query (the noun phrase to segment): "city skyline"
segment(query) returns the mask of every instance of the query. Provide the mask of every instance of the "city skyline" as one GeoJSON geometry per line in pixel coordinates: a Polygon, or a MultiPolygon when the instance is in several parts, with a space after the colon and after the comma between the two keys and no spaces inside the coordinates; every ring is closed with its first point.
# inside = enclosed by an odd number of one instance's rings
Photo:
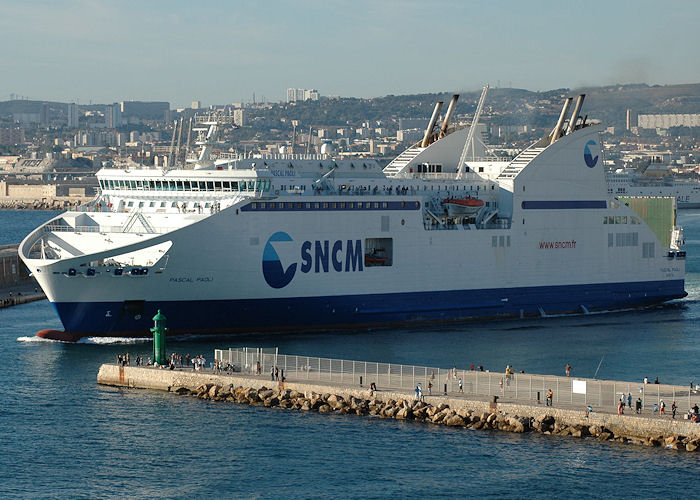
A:
{"type": "Polygon", "coordinates": [[[0,85],[0,100],[8,100],[12,93],[40,100],[109,103],[124,100],[166,100],[181,108],[198,99],[205,105],[256,100],[284,101],[288,87],[318,89],[320,94],[360,97],[478,89],[485,84],[536,90],[622,83],[672,84],[700,82],[700,67],[695,51],[700,35],[692,24],[700,12],[696,2],[677,0],[663,6],[651,1],[604,3],[596,0],[578,8],[547,1],[494,3],[445,1],[428,4],[411,0],[393,0],[385,2],[296,2],[277,0],[252,7],[226,3],[216,4],[205,11],[186,2],[63,2],[3,3],[0,19],[0,39],[8,49],[0,54],[0,64],[7,69],[0,85]]]}

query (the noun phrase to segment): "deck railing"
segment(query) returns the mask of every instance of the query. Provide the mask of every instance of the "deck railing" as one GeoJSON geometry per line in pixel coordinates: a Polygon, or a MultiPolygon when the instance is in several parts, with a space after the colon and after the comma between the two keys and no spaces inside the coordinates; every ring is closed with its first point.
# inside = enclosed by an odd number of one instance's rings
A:
{"type": "Polygon", "coordinates": [[[231,369],[255,376],[266,377],[275,383],[283,379],[296,382],[311,381],[368,389],[373,382],[379,390],[396,390],[413,392],[419,384],[424,395],[439,395],[488,397],[497,396],[505,400],[520,401],[545,405],[548,391],[553,392],[552,405],[578,406],[582,409],[589,407],[596,409],[616,410],[621,397],[625,397],[625,412],[629,414],[628,401],[630,394],[633,412],[638,398],[642,400],[642,411],[647,414],[660,413],[660,402],[665,401],[665,414],[671,415],[671,405],[675,400],[677,407],[677,418],[681,420],[694,404],[700,404],[700,390],[687,387],[662,384],[650,384],[547,375],[535,375],[520,373],[509,374],[456,368],[445,368],[279,354],[276,349],[248,348],[232,348],[227,350],[215,350],[214,356],[223,371],[229,364],[231,369]]]}

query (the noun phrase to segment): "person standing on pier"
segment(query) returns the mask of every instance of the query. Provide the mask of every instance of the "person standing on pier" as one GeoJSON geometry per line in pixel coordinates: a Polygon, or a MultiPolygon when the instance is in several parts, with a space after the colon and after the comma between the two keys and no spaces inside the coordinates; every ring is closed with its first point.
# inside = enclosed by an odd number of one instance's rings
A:
{"type": "Polygon", "coordinates": [[[546,397],[546,406],[553,406],[553,393],[551,389],[549,389],[547,394],[546,397]]]}
{"type": "Polygon", "coordinates": [[[271,366],[270,371],[271,381],[274,381],[274,366],[271,366]]]}
{"type": "Polygon", "coordinates": [[[628,405],[629,408],[632,409],[632,398],[631,393],[628,393],[627,399],[628,405]]]}
{"type": "Polygon", "coordinates": [[[676,414],[677,410],[677,406],[675,401],[673,401],[672,404],[671,408],[672,414],[672,419],[675,419],[676,414]]]}
{"type": "Polygon", "coordinates": [[[569,377],[572,369],[571,365],[568,362],[565,367],[565,373],[567,377],[569,377]]]}
{"type": "Polygon", "coordinates": [[[459,387],[459,392],[461,393],[465,392],[463,390],[463,383],[462,378],[459,378],[459,383],[458,381],[459,387]]]}

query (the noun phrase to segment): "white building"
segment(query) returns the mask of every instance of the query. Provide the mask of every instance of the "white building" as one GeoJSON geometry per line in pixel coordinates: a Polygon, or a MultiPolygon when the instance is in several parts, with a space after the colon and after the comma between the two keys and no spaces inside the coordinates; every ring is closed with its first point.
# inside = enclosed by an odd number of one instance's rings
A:
{"type": "Polygon", "coordinates": [[[316,101],[319,99],[319,92],[315,89],[289,88],[287,90],[287,102],[305,101],[309,100],[316,101]]]}
{"type": "Polygon", "coordinates": [[[79,113],[77,104],[73,103],[68,104],[67,115],[68,119],[67,120],[67,124],[69,128],[79,128],[79,113]]]}
{"type": "Polygon", "coordinates": [[[646,129],[667,129],[671,127],[677,127],[681,126],[692,127],[700,127],[700,114],[650,114],[646,115],[640,114],[638,117],[638,127],[646,129]]]}
{"type": "Polygon", "coordinates": [[[105,126],[108,128],[116,128],[122,126],[121,113],[121,105],[118,103],[114,103],[114,104],[106,106],[105,111],[105,126]]]}
{"type": "Polygon", "coordinates": [[[233,114],[234,123],[239,126],[243,126],[244,124],[244,109],[234,109],[233,114]]]}

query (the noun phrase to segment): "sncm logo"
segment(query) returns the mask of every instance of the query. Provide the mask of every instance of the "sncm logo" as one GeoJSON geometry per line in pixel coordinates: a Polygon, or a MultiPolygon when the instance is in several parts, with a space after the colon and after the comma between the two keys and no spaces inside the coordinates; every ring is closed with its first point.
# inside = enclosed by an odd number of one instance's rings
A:
{"type": "Polygon", "coordinates": [[[285,271],[277,253],[271,242],[290,242],[294,240],[285,232],[275,232],[268,240],[263,251],[262,266],[263,274],[266,281],[272,288],[282,288],[289,284],[295,275],[297,267],[297,263],[290,264],[285,271]]]}
{"type": "Polygon", "coordinates": [[[589,147],[597,145],[595,141],[590,140],[586,144],[584,150],[584,158],[586,165],[590,168],[595,167],[599,158],[597,154],[594,158],[591,152],[589,147]]]}
{"type": "Polygon", "coordinates": [[[262,268],[264,279],[271,287],[279,289],[288,285],[292,281],[298,269],[301,273],[358,272],[363,272],[363,261],[362,240],[327,240],[303,241],[299,247],[299,261],[292,263],[285,269],[277,252],[272,243],[285,242],[294,242],[293,238],[285,232],[276,232],[268,239],[264,248],[262,260],[262,268]]]}

